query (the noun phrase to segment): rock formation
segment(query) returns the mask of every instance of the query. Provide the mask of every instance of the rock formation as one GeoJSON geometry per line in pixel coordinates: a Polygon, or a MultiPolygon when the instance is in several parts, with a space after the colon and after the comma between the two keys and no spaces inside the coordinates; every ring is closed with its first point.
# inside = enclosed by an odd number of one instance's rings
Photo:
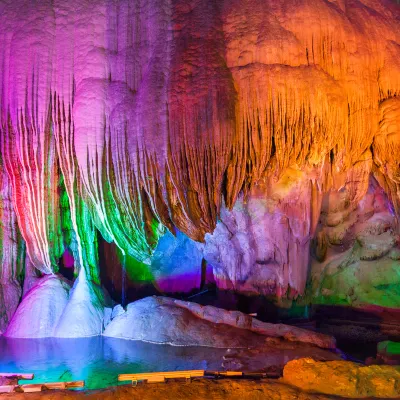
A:
{"type": "MultiPolygon", "coordinates": [[[[312,0],[222,0],[131,1],[127,0],[15,1],[0,1],[0,133],[1,155],[0,192],[0,331],[4,330],[21,298],[24,274],[29,288],[36,278],[56,274],[66,253],[72,255],[76,281],[67,306],[72,317],[81,306],[94,318],[85,334],[100,332],[107,300],[101,289],[96,234],[116,245],[123,257],[131,258],[150,270],[154,266],[161,291],[168,268],[155,267],[154,252],[164,233],[180,231],[193,241],[205,242],[203,256],[211,266],[218,287],[248,294],[267,294],[291,298],[305,295],[307,282],[311,279],[311,297],[319,302],[342,302],[356,306],[365,303],[394,307],[399,305],[397,286],[400,267],[398,246],[400,118],[400,7],[392,0],[312,0]]],[[[180,286],[169,282],[166,290],[181,290],[180,286]]],[[[72,335],[78,331],[67,323],[72,335]]],[[[65,326],[56,334],[65,335],[65,326]]],[[[186,285],[198,285],[194,279],[186,285]]]]}
{"type": "Polygon", "coordinates": [[[382,189],[375,182],[371,182],[367,192],[357,205],[349,201],[350,192],[344,188],[339,192],[332,192],[323,200],[321,219],[314,242],[315,259],[312,263],[311,276],[312,281],[311,290],[314,302],[324,304],[336,304],[356,306],[365,306],[369,304],[395,308],[400,306],[400,294],[398,288],[400,283],[399,270],[400,253],[397,220],[393,207],[382,189]]]}

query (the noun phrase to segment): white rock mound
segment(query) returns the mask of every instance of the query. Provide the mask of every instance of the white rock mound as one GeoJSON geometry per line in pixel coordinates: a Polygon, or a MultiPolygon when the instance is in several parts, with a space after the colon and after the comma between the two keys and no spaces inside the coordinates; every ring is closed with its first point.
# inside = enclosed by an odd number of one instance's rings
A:
{"type": "Polygon", "coordinates": [[[53,336],[55,328],[68,302],[70,286],[66,282],[55,275],[47,275],[40,279],[34,287],[26,294],[14,315],[4,335],[4,336],[16,338],[43,338],[53,336]]]}
{"type": "Polygon", "coordinates": [[[201,346],[221,348],[231,347],[236,348],[248,347],[250,343],[259,345],[264,341],[261,336],[245,330],[211,322],[197,317],[188,310],[170,303],[163,298],[154,296],[137,301],[128,305],[126,312],[114,318],[106,328],[103,335],[116,338],[136,340],[161,344],[168,344],[178,346],[201,346]]]}
{"type": "Polygon", "coordinates": [[[255,347],[264,342],[266,336],[279,337],[289,340],[310,343],[325,348],[335,348],[335,340],[331,337],[302,329],[281,324],[270,324],[259,321],[241,312],[229,311],[209,306],[203,306],[193,303],[176,300],[170,298],[153,296],[129,304],[125,313],[117,315],[106,328],[103,335],[122,339],[139,340],[162,344],[168,344],[180,346],[203,346],[221,348],[255,347]]]}

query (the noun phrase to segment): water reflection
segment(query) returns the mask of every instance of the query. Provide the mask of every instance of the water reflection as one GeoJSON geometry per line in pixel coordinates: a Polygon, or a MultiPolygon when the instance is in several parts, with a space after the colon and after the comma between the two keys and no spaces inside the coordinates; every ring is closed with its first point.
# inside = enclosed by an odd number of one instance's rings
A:
{"type": "Polygon", "coordinates": [[[169,370],[196,369],[220,369],[227,350],[221,349],[185,347],[177,347],[101,337],[73,339],[57,339],[53,338],[41,339],[12,339],[0,337],[0,372],[34,372],[35,376],[34,382],[81,380],[85,380],[86,388],[100,388],[119,384],[116,377],[120,373],[128,373],[169,370]]]}

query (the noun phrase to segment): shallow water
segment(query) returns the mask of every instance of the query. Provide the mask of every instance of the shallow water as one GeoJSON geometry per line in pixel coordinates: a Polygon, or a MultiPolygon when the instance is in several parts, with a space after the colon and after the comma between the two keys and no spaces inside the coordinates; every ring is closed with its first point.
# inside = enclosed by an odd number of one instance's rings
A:
{"type": "Polygon", "coordinates": [[[13,339],[0,337],[0,372],[34,373],[36,378],[32,381],[20,381],[20,383],[39,383],[65,381],[84,380],[86,389],[96,389],[128,383],[130,382],[117,382],[118,374],[196,369],[211,370],[226,370],[259,371],[274,367],[282,368],[289,361],[296,358],[309,357],[322,360],[336,359],[340,357],[331,352],[302,343],[289,342],[267,343],[260,347],[256,346],[251,349],[224,349],[201,347],[178,347],[166,345],[160,345],[99,336],[90,338],[68,339],[49,338],[45,339],[13,339]]]}
{"type": "Polygon", "coordinates": [[[90,338],[70,339],[57,339],[53,338],[39,339],[12,339],[0,337],[0,372],[17,372],[34,373],[36,378],[32,381],[18,381],[22,383],[38,383],[60,381],[85,380],[86,388],[92,389],[127,383],[117,381],[118,374],[127,373],[149,372],[194,369],[216,370],[221,369],[222,360],[227,350],[221,349],[190,347],[176,347],[165,345],[159,345],[140,342],[109,338],[99,336],[90,338]]]}

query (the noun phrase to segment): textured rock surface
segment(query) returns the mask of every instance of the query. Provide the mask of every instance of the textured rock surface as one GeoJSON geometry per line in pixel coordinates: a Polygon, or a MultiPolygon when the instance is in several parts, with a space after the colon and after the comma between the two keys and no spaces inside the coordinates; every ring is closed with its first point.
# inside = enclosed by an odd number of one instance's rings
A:
{"type": "Polygon", "coordinates": [[[383,362],[384,364],[395,365],[400,365],[400,342],[386,341],[378,343],[377,350],[377,358],[378,362],[383,362]]]}
{"type": "Polygon", "coordinates": [[[288,340],[309,343],[325,348],[335,348],[335,342],[332,337],[298,328],[280,324],[270,324],[259,321],[245,314],[234,311],[228,311],[214,307],[208,306],[203,307],[195,303],[185,302],[169,298],[152,296],[129,304],[125,313],[116,316],[106,328],[104,332],[104,336],[169,344],[181,346],[238,347],[256,347],[264,342],[265,336],[280,337],[288,340]]]}
{"type": "Polygon", "coordinates": [[[0,316],[1,320],[0,329],[0,334],[4,333],[18,306],[20,300],[21,294],[21,288],[18,282],[7,281],[7,282],[0,284],[0,316]]]}
{"type": "Polygon", "coordinates": [[[335,348],[335,341],[333,337],[304,329],[282,324],[273,324],[260,321],[244,313],[236,311],[228,311],[212,306],[202,306],[196,303],[165,298],[157,298],[164,303],[178,306],[189,310],[198,317],[212,322],[225,324],[244,329],[247,329],[266,336],[282,338],[287,340],[313,344],[323,348],[335,348]]]}
{"type": "Polygon", "coordinates": [[[246,330],[217,324],[194,316],[189,310],[160,301],[154,297],[149,297],[142,300],[129,304],[125,313],[116,317],[105,329],[104,336],[163,344],[169,344],[179,346],[203,346],[221,348],[233,347],[234,348],[247,347],[249,343],[260,346],[263,342],[263,337],[246,330]]]}
{"type": "Polygon", "coordinates": [[[230,212],[224,207],[221,212],[221,218],[214,232],[206,235],[205,258],[212,264],[214,278],[220,288],[235,290],[241,293],[286,296],[291,297],[298,293],[303,293],[308,273],[310,240],[315,230],[315,219],[319,215],[320,201],[316,188],[307,174],[294,168],[286,171],[277,182],[259,185],[248,193],[246,200],[240,197],[230,212]],[[293,289],[287,293],[288,288],[293,289]]]}
{"type": "MultiPolygon", "coordinates": [[[[16,238],[15,220],[24,239],[27,253],[35,269],[45,274],[58,272],[60,258],[67,252],[73,255],[76,276],[83,268],[87,282],[98,286],[97,229],[107,242],[114,242],[124,257],[130,257],[149,267],[155,247],[165,231],[178,229],[193,240],[202,241],[207,233],[207,250],[219,286],[246,293],[274,294],[291,298],[304,293],[309,271],[309,242],[317,234],[317,258],[329,262],[312,269],[321,273],[315,296],[320,301],[334,301],[355,305],[369,303],[398,307],[397,285],[399,257],[394,221],[390,230],[357,231],[357,245],[334,261],[326,251],[327,243],[338,248],[348,244],[347,235],[359,222],[354,211],[367,193],[372,176],[385,193],[397,217],[399,211],[400,89],[400,8],[393,0],[316,1],[292,0],[195,0],[151,1],[101,0],[44,1],[39,4],[26,0],[0,2],[0,128],[2,191],[7,173],[7,196],[1,196],[2,209],[15,210],[14,217],[2,212],[2,248],[16,249],[6,238],[16,238]],[[323,196],[341,196],[343,191],[349,194],[339,210],[322,208],[329,217],[316,232],[323,196]]],[[[16,287],[16,259],[2,258],[1,286],[10,285],[4,295],[16,287]]],[[[0,309],[2,329],[8,322],[19,294],[18,289],[0,309]]],[[[161,288],[169,265],[157,265],[161,288]]],[[[168,289],[177,289],[167,281],[168,289]]]]}
{"type": "Polygon", "coordinates": [[[310,390],[321,393],[353,398],[371,397],[374,398],[398,398],[400,395],[400,368],[388,366],[364,366],[350,362],[338,361],[318,362],[307,358],[291,361],[285,366],[284,370],[283,381],[288,384],[292,385],[306,391],[310,390]]]}

